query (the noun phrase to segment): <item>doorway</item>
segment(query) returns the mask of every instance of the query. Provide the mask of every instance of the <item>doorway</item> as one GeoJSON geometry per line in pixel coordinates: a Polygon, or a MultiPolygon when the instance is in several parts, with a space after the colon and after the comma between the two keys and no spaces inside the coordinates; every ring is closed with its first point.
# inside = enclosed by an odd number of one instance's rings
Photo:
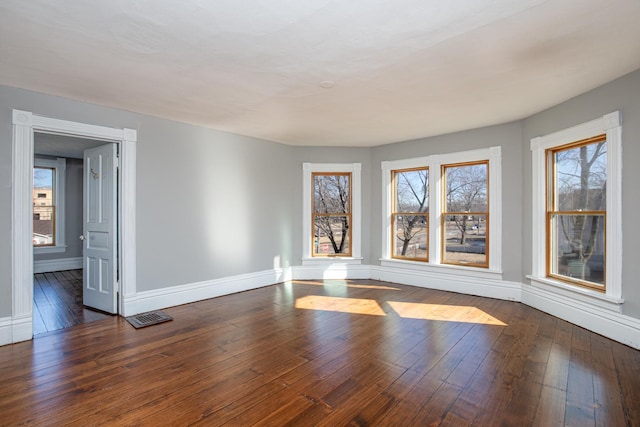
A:
{"type": "Polygon", "coordinates": [[[118,192],[119,196],[117,214],[119,226],[117,256],[116,262],[119,266],[119,276],[114,284],[117,288],[118,313],[123,316],[137,314],[135,254],[136,239],[135,224],[136,211],[135,206],[136,146],[137,134],[135,130],[123,128],[119,129],[57,119],[37,115],[27,111],[13,110],[12,171],[12,257],[11,261],[12,277],[11,343],[33,339],[33,245],[32,241],[33,199],[33,176],[34,136],[36,132],[98,140],[117,144],[120,156],[118,192]]]}
{"type": "MultiPolygon", "coordinates": [[[[85,221],[83,208],[85,175],[84,168],[86,150],[105,145],[105,141],[88,139],[71,136],[34,132],[33,216],[34,270],[33,289],[33,336],[109,317],[109,314],[98,311],[85,302],[84,293],[83,263],[84,255],[83,225],[85,221]]],[[[110,187],[118,188],[114,181],[110,187]]]]}

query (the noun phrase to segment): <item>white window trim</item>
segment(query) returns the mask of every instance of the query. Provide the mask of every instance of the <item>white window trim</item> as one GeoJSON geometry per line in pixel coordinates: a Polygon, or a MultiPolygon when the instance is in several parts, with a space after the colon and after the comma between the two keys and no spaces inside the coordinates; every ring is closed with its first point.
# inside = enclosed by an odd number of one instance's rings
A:
{"type": "Polygon", "coordinates": [[[622,304],[622,240],[622,195],[621,191],[622,177],[622,130],[620,112],[616,111],[585,123],[547,135],[531,139],[530,144],[532,156],[532,274],[528,277],[534,286],[548,285],[545,289],[557,289],[557,293],[568,292],[575,298],[587,302],[593,303],[594,299],[607,301],[616,304],[622,304]],[[606,133],[607,144],[606,251],[606,293],[573,285],[546,277],[546,215],[545,208],[546,186],[545,150],[595,136],[606,133]]]}
{"type": "Polygon", "coordinates": [[[360,264],[362,259],[361,250],[361,163],[303,163],[303,220],[302,227],[303,239],[302,262],[303,266],[309,265],[330,264],[338,262],[342,264],[360,264]],[[352,222],[351,226],[352,252],[352,256],[348,257],[335,256],[327,257],[312,257],[312,242],[311,238],[312,232],[311,216],[312,208],[312,174],[317,172],[326,173],[336,172],[337,173],[351,173],[351,212],[352,222]]]}
{"type": "Polygon", "coordinates": [[[34,168],[37,167],[51,168],[55,170],[54,177],[53,204],[55,207],[55,246],[45,246],[33,247],[34,254],[38,254],[61,253],[66,252],[65,229],[65,215],[66,195],[65,191],[66,175],[66,159],[62,158],[52,159],[34,158],[34,168]]]}
{"type": "Polygon", "coordinates": [[[453,272],[458,273],[464,271],[482,272],[497,279],[501,279],[502,271],[502,186],[501,147],[496,146],[490,148],[428,156],[416,158],[381,162],[382,176],[383,231],[382,238],[382,257],[380,261],[383,266],[388,266],[405,268],[410,265],[414,268],[442,272],[453,272]],[[490,223],[489,232],[489,268],[481,268],[461,265],[443,264],[441,260],[441,241],[440,237],[441,229],[441,165],[469,162],[484,161],[489,161],[489,219],[490,223]],[[420,167],[429,167],[429,262],[395,259],[391,258],[391,223],[393,196],[393,187],[391,179],[391,171],[420,167]]]}

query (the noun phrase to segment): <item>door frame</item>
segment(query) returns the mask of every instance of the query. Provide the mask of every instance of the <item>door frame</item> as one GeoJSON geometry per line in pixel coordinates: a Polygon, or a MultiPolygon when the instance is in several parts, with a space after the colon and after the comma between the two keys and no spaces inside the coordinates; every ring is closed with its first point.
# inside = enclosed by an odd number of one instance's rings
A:
{"type": "Polygon", "coordinates": [[[11,343],[33,339],[33,290],[32,201],[34,141],[34,132],[57,134],[101,140],[117,143],[119,147],[119,178],[117,187],[118,195],[118,248],[119,282],[118,311],[121,316],[137,314],[136,307],[136,161],[137,131],[133,129],[105,127],[41,116],[25,111],[13,109],[12,162],[12,257],[11,261],[12,275],[12,332],[11,343]]]}

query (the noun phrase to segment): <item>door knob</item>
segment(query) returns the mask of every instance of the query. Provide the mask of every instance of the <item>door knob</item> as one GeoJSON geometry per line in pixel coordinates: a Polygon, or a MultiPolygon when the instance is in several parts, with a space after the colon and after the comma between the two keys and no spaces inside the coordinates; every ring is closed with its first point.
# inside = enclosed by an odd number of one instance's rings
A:
{"type": "Polygon", "coordinates": [[[85,236],[84,235],[80,235],[79,238],[82,242],[83,241],[85,240],[85,236]]]}

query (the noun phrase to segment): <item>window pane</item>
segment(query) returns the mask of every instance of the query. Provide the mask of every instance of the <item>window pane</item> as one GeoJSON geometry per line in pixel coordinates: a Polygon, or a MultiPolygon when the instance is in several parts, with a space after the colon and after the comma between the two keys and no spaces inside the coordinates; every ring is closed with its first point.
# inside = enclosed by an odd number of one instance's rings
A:
{"type": "Polygon", "coordinates": [[[604,265],[605,219],[604,215],[571,215],[551,214],[551,274],[587,281],[599,285],[604,285],[604,265]]]}
{"type": "Polygon", "coordinates": [[[349,216],[316,216],[314,220],[314,254],[321,255],[350,255],[350,249],[349,216]]]}
{"type": "Polygon", "coordinates": [[[35,246],[48,245],[55,245],[54,227],[55,219],[55,209],[53,205],[53,194],[54,170],[51,168],[34,167],[33,172],[33,181],[34,185],[33,192],[33,243],[35,246]]]}
{"type": "Polygon", "coordinates": [[[403,171],[394,172],[394,177],[396,194],[395,212],[428,212],[428,171],[426,168],[417,170],[403,171]]]}
{"type": "Polygon", "coordinates": [[[458,166],[451,166],[445,167],[446,195],[446,208],[447,212],[488,212],[487,195],[487,163],[478,164],[458,166]]]}
{"type": "Polygon", "coordinates": [[[350,175],[314,175],[314,213],[350,213],[350,188],[349,181],[350,175]]]}
{"type": "Polygon", "coordinates": [[[33,219],[33,245],[54,245],[54,221],[55,217],[54,208],[50,206],[34,206],[33,219]]]}
{"type": "Polygon", "coordinates": [[[602,141],[560,151],[554,153],[556,176],[556,211],[566,211],[585,210],[590,211],[605,210],[606,202],[606,166],[607,162],[606,147],[606,141],[602,141]]]}
{"type": "Polygon", "coordinates": [[[405,257],[410,258],[427,260],[428,237],[428,224],[426,215],[394,215],[394,224],[393,233],[394,245],[393,256],[401,258],[405,257]]]}
{"type": "Polygon", "coordinates": [[[453,263],[487,265],[486,244],[487,232],[486,215],[445,215],[444,220],[445,243],[444,254],[444,262],[453,263]]]}

